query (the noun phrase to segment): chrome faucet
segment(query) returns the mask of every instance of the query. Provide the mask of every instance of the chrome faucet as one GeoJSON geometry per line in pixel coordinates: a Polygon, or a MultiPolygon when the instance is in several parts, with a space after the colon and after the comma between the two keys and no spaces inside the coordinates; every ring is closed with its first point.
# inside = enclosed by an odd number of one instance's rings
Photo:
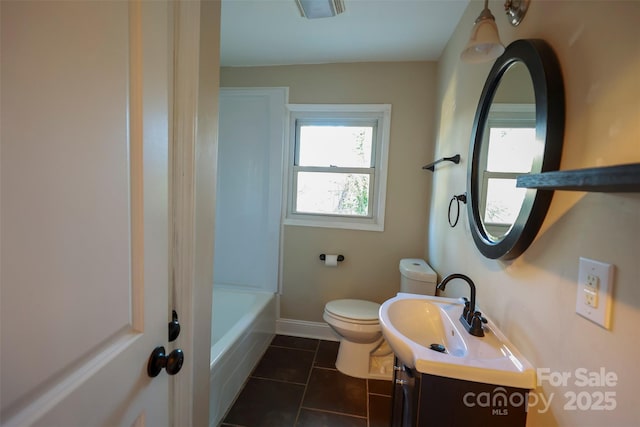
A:
{"type": "Polygon", "coordinates": [[[484,336],[484,332],[482,327],[483,319],[481,313],[475,310],[476,292],[476,287],[472,280],[464,274],[454,273],[446,277],[437,285],[436,289],[444,291],[448,282],[454,279],[462,279],[470,286],[470,301],[465,300],[465,307],[461,316],[460,321],[468,332],[472,335],[480,337],[484,336]]]}

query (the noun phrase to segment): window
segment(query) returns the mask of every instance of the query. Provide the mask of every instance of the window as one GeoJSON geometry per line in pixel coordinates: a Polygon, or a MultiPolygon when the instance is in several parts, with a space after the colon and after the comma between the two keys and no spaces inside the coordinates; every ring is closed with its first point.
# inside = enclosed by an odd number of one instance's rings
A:
{"type": "Polygon", "coordinates": [[[391,106],[387,104],[379,105],[300,105],[289,105],[290,113],[287,207],[285,224],[309,226],[382,231],[384,227],[384,215],[391,106]]]}
{"type": "Polygon", "coordinates": [[[483,222],[488,233],[496,237],[504,235],[515,221],[518,216],[526,193],[526,188],[516,188],[516,180],[517,176],[530,172],[534,161],[539,155],[539,146],[536,142],[535,104],[497,104],[493,103],[488,116],[485,137],[488,141],[486,152],[482,153],[481,163],[485,165],[483,176],[483,200],[481,200],[481,212],[484,212],[483,222]]]}

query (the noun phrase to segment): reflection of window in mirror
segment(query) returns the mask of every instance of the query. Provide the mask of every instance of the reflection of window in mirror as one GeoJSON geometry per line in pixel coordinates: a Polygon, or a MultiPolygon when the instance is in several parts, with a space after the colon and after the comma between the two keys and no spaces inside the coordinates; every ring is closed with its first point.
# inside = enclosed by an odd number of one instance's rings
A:
{"type": "Polygon", "coordinates": [[[486,121],[483,149],[480,159],[482,172],[480,210],[485,228],[488,234],[498,238],[506,234],[518,216],[526,192],[525,188],[516,188],[516,176],[531,172],[533,161],[537,153],[535,108],[535,104],[499,104],[493,103],[486,121]]]}

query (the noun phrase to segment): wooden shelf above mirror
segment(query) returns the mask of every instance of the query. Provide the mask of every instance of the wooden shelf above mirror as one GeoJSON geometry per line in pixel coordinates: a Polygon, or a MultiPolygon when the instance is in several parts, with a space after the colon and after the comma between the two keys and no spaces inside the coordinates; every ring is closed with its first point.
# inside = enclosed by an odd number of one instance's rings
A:
{"type": "Polygon", "coordinates": [[[545,190],[559,190],[593,192],[640,192],[640,163],[562,171],[554,171],[536,174],[522,175],[517,178],[517,187],[545,190]]]}

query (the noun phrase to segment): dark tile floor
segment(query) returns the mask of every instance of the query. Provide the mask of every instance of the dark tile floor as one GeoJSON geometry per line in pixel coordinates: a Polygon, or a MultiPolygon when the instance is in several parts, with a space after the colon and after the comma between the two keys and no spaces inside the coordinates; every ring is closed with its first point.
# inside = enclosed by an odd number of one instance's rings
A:
{"type": "Polygon", "coordinates": [[[390,423],[392,386],[390,381],[357,379],[343,374],[334,369],[338,348],[337,342],[277,335],[249,378],[240,394],[220,426],[247,427],[388,427],[390,423]]]}

